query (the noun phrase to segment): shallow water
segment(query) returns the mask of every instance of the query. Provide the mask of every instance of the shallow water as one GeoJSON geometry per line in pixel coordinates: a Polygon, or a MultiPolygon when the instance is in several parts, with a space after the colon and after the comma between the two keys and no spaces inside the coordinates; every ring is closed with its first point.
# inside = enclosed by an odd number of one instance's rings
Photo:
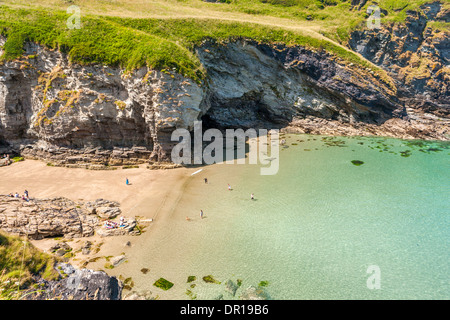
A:
{"type": "MultiPolygon", "coordinates": [[[[272,176],[260,176],[259,165],[234,165],[220,164],[208,167],[191,178],[174,212],[171,227],[155,236],[160,238],[143,250],[154,256],[157,249],[161,254],[159,258],[167,262],[164,269],[152,269],[175,284],[173,288],[162,294],[163,298],[186,299],[238,299],[246,288],[261,284],[271,299],[450,299],[449,265],[450,249],[449,217],[450,209],[449,195],[450,187],[449,145],[441,142],[411,142],[393,139],[357,137],[330,137],[286,134],[286,147],[281,147],[279,172],[272,176]],[[376,266],[380,270],[379,279],[380,289],[368,289],[369,266],[376,266]],[[225,290],[225,282],[230,279],[235,283],[239,279],[242,284],[234,296],[225,290]],[[201,278],[210,274],[222,284],[205,283],[201,278]],[[165,248],[178,248],[170,257],[164,257],[165,248]],[[187,276],[197,276],[195,281],[186,284],[187,276]],[[364,161],[362,165],[353,165],[352,160],[364,161]],[[204,211],[204,219],[200,219],[199,211],[204,211]],[[189,216],[193,221],[186,222],[184,216],[189,216]],[[208,185],[203,182],[203,177],[208,177],[208,185]],[[228,182],[232,187],[233,191],[227,191],[228,182]],[[250,199],[250,193],[255,193],[255,200],[250,199]]],[[[158,291],[148,281],[148,290],[158,291]]]]}

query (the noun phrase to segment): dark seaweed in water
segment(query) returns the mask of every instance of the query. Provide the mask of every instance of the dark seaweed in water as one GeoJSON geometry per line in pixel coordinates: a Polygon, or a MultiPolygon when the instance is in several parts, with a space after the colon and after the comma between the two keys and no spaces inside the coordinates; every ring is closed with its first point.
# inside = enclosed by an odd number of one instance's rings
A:
{"type": "Polygon", "coordinates": [[[426,153],[430,154],[430,152],[438,152],[442,151],[442,149],[436,148],[430,148],[426,149],[419,149],[420,152],[426,153]]]}
{"type": "Polygon", "coordinates": [[[411,147],[421,147],[421,148],[426,146],[426,142],[424,141],[418,140],[415,140],[411,141],[405,142],[407,143],[405,144],[411,147]]]}
{"type": "Polygon", "coordinates": [[[351,161],[355,166],[359,166],[363,164],[364,164],[364,162],[359,160],[353,160],[351,161]]]}
{"type": "Polygon", "coordinates": [[[174,284],[171,282],[163,278],[161,278],[157,280],[153,285],[164,290],[169,290],[174,284]]]}
{"type": "Polygon", "coordinates": [[[405,150],[407,151],[401,151],[400,153],[402,157],[409,157],[411,155],[411,151],[409,150],[405,150]]]}
{"type": "Polygon", "coordinates": [[[322,140],[326,146],[346,147],[345,142],[344,140],[334,140],[333,137],[323,137],[322,140]]]}
{"type": "Polygon", "coordinates": [[[206,275],[208,276],[204,276],[203,279],[206,283],[210,283],[221,284],[221,282],[216,280],[212,275],[206,275]]]}
{"type": "Polygon", "coordinates": [[[414,141],[410,141],[406,142],[406,145],[412,148],[421,148],[417,150],[425,153],[435,152],[439,152],[449,148],[450,147],[450,143],[447,141],[430,141],[412,140],[414,141]]]}

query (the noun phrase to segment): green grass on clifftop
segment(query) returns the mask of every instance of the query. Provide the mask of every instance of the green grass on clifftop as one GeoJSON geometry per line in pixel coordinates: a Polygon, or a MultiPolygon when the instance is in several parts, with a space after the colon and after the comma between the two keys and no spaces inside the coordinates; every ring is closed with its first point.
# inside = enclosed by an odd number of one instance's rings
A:
{"type": "Polygon", "coordinates": [[[198,82],[204,78],[204,71],[200,62],[193,52],[193,48],[207,38],[223,41],[227,41],[238,38],[247,38],[266,43],[283,43],[287,45],[299,45],[315,49],[325,50],[347,61],[352,62],[382,73],[381,69],[374,66],[354,53],[326,40],[308,36],[286,29],[250,23],[212,19],[137,19],[113,17],[83,16],[80,29],[69,29],[65,23],[70,16],[67,12],[29,9],[14,9],[3,5],[0,9],[0,33],[8,38],[3,47],[4,51],[1,60],[12,60],[20,57],[24,53],[23,46],[26,41],[36,42],[46,47],[58,49],[68,54],[71,61],[81,64],[103,64],[121,67],[130,70],[145,66],[155,69],[171,69],[198,82]]]}

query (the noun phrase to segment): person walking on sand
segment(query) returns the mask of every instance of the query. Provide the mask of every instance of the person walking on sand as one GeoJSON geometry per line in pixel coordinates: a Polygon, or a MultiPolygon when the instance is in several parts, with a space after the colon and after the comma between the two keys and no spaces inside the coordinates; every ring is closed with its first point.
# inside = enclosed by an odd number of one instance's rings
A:
{"type": "Polygon", "coordinates": [[[251,196],[251,200],[254,200],[254,194],[252,192],[251,196]]]}
{"type": "Polygon", "coordinates": [[[129,181],[127,177],[126,180],[126,185],[129,185],[129,181]]]}
{"type": "Polygon", "coordinates": [[[203,211],[201,209],[200,214],[201,219],[203,219],[203,211]]]}
{"type": "Polygon", "coordinates": [[[228,184],[228,190],[231,191],[232,189],[231,190],[231,186],[232,185],[228,184]]]}
{"type": "Polygon", "coordinates": [[[207,178],[204,178],[204,179],[205,184],[209,183],[208,182],[207,178]]]}

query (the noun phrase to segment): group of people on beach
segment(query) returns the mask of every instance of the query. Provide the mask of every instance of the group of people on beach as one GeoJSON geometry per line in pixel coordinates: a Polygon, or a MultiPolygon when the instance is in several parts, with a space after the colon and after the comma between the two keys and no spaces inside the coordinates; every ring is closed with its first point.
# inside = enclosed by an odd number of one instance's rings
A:
{"type": "Polygon", "coordinates": [[[10,197],[17,198],[21,198],[21,199],[26,201],[28,202],[30,200],[28,191],[26,190],[25,190],[23,195],[21,197],[18,192],[15,192],[15,194],[10,193],[9,196],[10,197]]]}
{"type": "Polygon", "coordinates": [[[125,221],[124,217],[123,216],[119,218],[119,223],[109,220],[105,221],[105,223],[104,225],[106,229],[111,229],[127,227],[128,225],[125,221]]]}
{"type": "Polygon", "coordinates": [[[4,154],[1,159],[1,160],[5,166],[5,164],[8,165],[11,163],[11,162],[9,154],[4,154]]]}
{"type": "MultiPolygon", "coordinates": [[[[200,218],[203,219],[204,214],[203,210],[200,210],[200,218]]],[[[251,193],[250,198],[251,200],[255,200],[255,198],[254,193],[251,193]]],[[[229,183],[228,185],[228,190],[231,191],[232,191],[231,185],[229,183]]],[[[204,181],[206,185],[208,182],[208,180],[205,176],[204,181]]],[[[186,220],[189,221],[192,219],[187,216],[186,215],[186,220]]]]}

